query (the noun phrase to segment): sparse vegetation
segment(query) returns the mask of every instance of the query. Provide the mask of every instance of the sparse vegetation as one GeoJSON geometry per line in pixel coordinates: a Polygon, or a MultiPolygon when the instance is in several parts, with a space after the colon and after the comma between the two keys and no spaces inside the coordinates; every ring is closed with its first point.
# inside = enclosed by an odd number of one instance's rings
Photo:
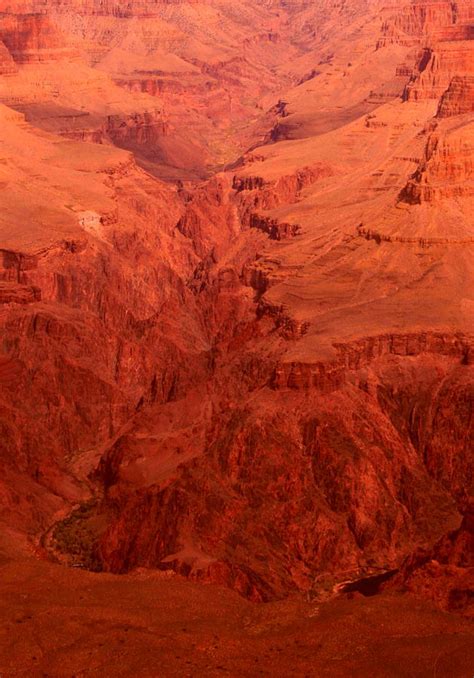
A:
{"type": "Polygon", "coordinates": [[[78,567],[97,572],[102,570],[102,565],[98,550],[98,539],[104,527],[103,515],[98,510],[96,499],[83,504],[62,521],[56,525],[53,535],[56,548],[62,553],[70,556],[71,560],[70,564],[78,567]]]}

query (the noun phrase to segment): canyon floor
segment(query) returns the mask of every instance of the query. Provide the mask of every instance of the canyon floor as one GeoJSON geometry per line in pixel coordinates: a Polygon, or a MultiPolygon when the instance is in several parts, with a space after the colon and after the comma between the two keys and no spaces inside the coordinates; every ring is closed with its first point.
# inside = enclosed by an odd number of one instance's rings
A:
{"type": "Polygon", "coordinates": [[[3,674],[7,676],[130,676],[290,676],[384,677],[469,676],[474,659],[472,635],[460,617],[437,610],[423,602],[416,603],[399,594],[336,600],[322,604],[308,603],[301,599],[256,605],[226,589],[189,583],[176,575],[172,577],[146,572],[123,576],[68,571],[64,568],[42,563],[25,562],[1,566],[2,596],[0,607],[1,632],[0,657],[3,674]]]}
{"type": "Polygon", "coordinates": [[[474,2],[467,0],[317,2],[190,0],[0,0],[0,676],[346,676],[472,678],[474,665],[474,2]]]}

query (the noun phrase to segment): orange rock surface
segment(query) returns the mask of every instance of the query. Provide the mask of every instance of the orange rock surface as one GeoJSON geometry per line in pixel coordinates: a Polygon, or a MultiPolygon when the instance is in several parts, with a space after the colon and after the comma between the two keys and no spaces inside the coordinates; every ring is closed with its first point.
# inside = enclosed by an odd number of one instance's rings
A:
{"type": "Polygon", "coordinates": [[[8,675],[188,675],[467,676],[472,669],[472,555],[474,295],[474,133],[473,129],[474,9],[473,2],[264,2],[215,0],[178,2],[73,0],[0,1],[0,329],[0,594],[0,673],[8,675]],[[53,609],[51,625],[42,624],[47,609],[53,609]]]}

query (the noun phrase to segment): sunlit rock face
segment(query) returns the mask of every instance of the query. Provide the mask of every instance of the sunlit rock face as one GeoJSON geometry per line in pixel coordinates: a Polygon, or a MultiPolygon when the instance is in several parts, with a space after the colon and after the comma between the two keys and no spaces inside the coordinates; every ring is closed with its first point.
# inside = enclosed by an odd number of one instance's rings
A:
{"type": "MultiPolygon", "coordinates": [[[[21,3],[0,2],[0,119],[2,130],[0,173],[0,520],[5,527],[0,556],[23,563],[32,556],[71,567],[71,586],[89,576],[101,586],[118,576],[131,591],[145,570],[161,580],[224,585],[242,596],[238,603],[281,601],[290,620],[296,613],[289,601],[320,602],[335,616],[344,595],[377,594],[389,610],[403,600],[417,621],[421,605],[470,617],[473,465],[474,247],[474,10],[471,2],[284,2],[57,0],[21,3]]],[[[343,644],[349,631],[337,626],[335,637],[343,644]]],[[[427,658],[437,657],[437,644],[426,648],[427,658]]],[[[341,675],[352,674],[347,657],[341,675]]],[[[219,605],[215,587],[208,594],[219,605]]]]}

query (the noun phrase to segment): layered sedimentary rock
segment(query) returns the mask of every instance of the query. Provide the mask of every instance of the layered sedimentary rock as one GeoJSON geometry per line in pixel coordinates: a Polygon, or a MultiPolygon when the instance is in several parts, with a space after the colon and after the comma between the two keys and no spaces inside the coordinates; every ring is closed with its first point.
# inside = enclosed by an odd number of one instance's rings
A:
{"type": "Polygon", "coordinates": [[[460,613],[470,617],[474,615],[473,603],[474,569],[473,555],[474,551],[474,533],[472,500],[466,500],[462,508],[463,512],[463,519],[459,528],[446,534],[430,549],[421,549],[414,553],[406,560],[394,581],[388,586],[393,589],[398,588],[432,600],[443,609],[460,613]]]}
{"type": "Polygon", "coordinates": [[[474,54],[471,39],[456,41],[441,41],[433,48],[425,48],[421,54],[419,63],[417,67],[418,72],[407,86],[406,95],[407,100],[420,100],[426,98],[439,99],[448,87],[453,77],[461,74],[472,75],[474,68],[474,54]]]}
{"type": "Polygon", "coordinates": [[[1,75],[5,75],[15,73],[17,69],[11,54],[4,43],[0,41],[0,71],[1,75]]]}
{"type": "Polygon", "coordinates": [[[42,13],[26,13],[12,14],[4,11],[0,16],[0,37],[14,61],[21,64],[38,62],[68,57],[77,57],[77,52],[67,47],[66,40],[48,16],[42,13]]]}
{"type": "Polygon", "coordinates": [[[407,3],[400,8],[386,24],[383,29],[384,32],[388,31],[389,27],[393,30],[398,30],[409,35],[431,34],[439,28],[443,28],[455,22],[455,11],[451,3],[447,2],[422,2],[417,2],[407,3]]]}
{"type": "Polygon", "coordinates": [[[441,99],[438,111],[438,117],[443,118],[458,115],[462,115],[472,113],[474,109],[474,76],[455,76],[451,81],[448,88],[444,93],[441,99]]]}
{"type": "MultiPolygon", "coordinates": [[[[144,434],[138,432],[119,441],[104,458],[101,470],[107,490],[107,500],[117,508],[120,516],[103,535],[99,553],[105,568],[122,573],[139,564],[173,569],[201,580],[223,581],[254,600],[266,600],[293,589],[309,590],[322,570],[337,577],[341,572],[360,572],[373,566],[392,568],[408,543],[429,537],[426,528],[456,523],[447,493],[427,474],[422,462],[422,446],[430,447],[439,433],[430,423],[424,429],[421,401],[428,407],[438,385],[432,383],[425,392],[406,390],[406,399],[400,406],[400,393],[395,396],[382,368],[378,397],[350,387],[336,394],[266,395],[264,401],[259,397],[253,408],[242,409],[235,405],[226,416],[222,411],[219,416],[224,428],[211,427],[207,453],[181,469],[178,480],[149,484],[153,477],[145,472],[142,488],[131,496],[126,487],[140,467],[138,439],[144,434]],[[419,408],[420,419],[409,425],[413,403],[419,408]],[[284,402],[295,414],[281,412],[284,402]],[[370,457],[364,450],[370,439],[370,457]],[[384,481],[377,476],[382,467],[384,481]],[[356,413],[365,410],[363,419],[356,413]]],[[[465,482],[464,472],[469,466],[469,443],[459,450],[460,470],[451,480],[442,472],[443,482],[453,490],[465,482]]],[[[456,389],[454,379],[452,390],[447,386],[435,407],[448,406],[456,389]]],[[[419,362],[419,369],[429,371],[432,359],[419,362]]],[[[460,437],[464,413],[459,411],[460,437]]],[[[148,463],[142,458],[143,472],[148,463]]]]}
{"type": "MultiPolygon", "coordinates": [[[[456,123],[451,126],[447,124],[437,126],[435,122],[433,131],[429,133],[425,151],[425,157],[414,175],[409,181],[402,194],[403,198],[409,202],[420,203],[424,201],[434,201],[444,198],[472,195],[473,189],[472,183],[474,166],[474,146],[472,134],[473,130],[472,123],[466,121],[465,125],[456,123]]],[[[443,110],[444,97],[439,110],[443,110]]]]}
{"type": "MultiPolygon", "coordinates": [[[[209,175],[209,170],[233,160],[247,147],[262,138],[258,118],[265,118],[265,109],[260,102],[273,93],[289,77],[276,72],[272,38],[273,32],[286,18],[271,13],[267,7],[256,8],[245,2],[240,3],[238,13],[224,3],[203,2],[191,3],[131,3],[125,8],[119,3],[104,4],[93,2],[71,4],[56,3],[54,17],[61,30],[69,32],[91,65],[108,74],[118,86],[134,94],[138,92],[155,99],[155,106],[163,110],[173,134],[157,142],[144,159],[148,170],[166,166],[171,169],[157,172],[166,178],[186,178],[184,170],[194,179],[209,175]],[[261,23],[263,36],[268,36],[254,45],[255,34],[260,32],[261,23]],[[215,33],[214,40],[208,29],[208,24],[215,33]]],[[[291,46],[289,51],[296,55],[299,49],[291,46]]]]}
{"type": "Polygon", "coordinates": [[[2,338],[0,362],[2,446],[0,456],[2,521],[16,546],[76,567],[133,577],[138,567],[171,572],[199,581],[227,585],[253,601],[269,601],[295,594],[319,599],[338,594],[341,583],[399,570],[393,585],[412,589],[423,579],[427,598],[449,609],[467,610],[469,525],[466,496],[472,492],[474,314],[472,248],[474,242],[470,3],[420,2],[389,7],[324,3],[241,3],[232,7],[226,2],[36,3],[1,16],[2,120],[0,316],[2,338]],[[435,587],[430,560],[437,560],[443,579],[454,566],[463,585],[435,587]]]}
{"type": "MultiPolygon", "coordinates": [[[[184,339],[185,320],[180,321],[177,308],[173,314],[184,335],[178,345],[165,339],[157,356],[145,349],[146,336],[166,331],[165,310],[172,303],[193,307],[193,298],[174,266],[191,275],[194,255],[184,240],[182,255],[164,256],[175,237],[173,230],[181,209],[174,193],[159,186],[139,171],[130,155],[98,146],[79,146],[37,135],[17,116],[4,113],[3,126],[9,133],[8,147],[16,173],[6,169],[10,194],[16,198],[3,213],[2,319],[4,355],[13,359],[16,397],[7,389],[4,394],[4,413],[22,398],[25,415],[10,423],[4,430],[2,462],[12,473],[27,470],[37,482],[59,493],[62,482],[58,466],[65,472],[65,493],[74,497],[79,490],[68,478],[63,459],[74,449],[85,449],[120,426],[148,399],[168,399],[170,391],[178,391],[180,378],[169,369],[163,372],[164,365],[176,362],[176,355],[190,348],[191,354],[206,351],[206,340],[195,319],[190,322],[188,339],[184,339]],[[27,411],[35,408],[33,403],[44,402],[38,414],[44,424],[32,434],[27,411]],[[50,157],[47,166],[49,179],[56,177],[55,187],[45,191],[39,188],[44,182],[43,153],[50,157]],[[38,161],[25,170],[21,159],[35,152],[38,161]],[[19,234],[11,224],[20,218],[28,224],[19,234]],[[38,373],[34,364],[41,354],[43,369],[38,373]],[[37,183],[39,189],[33,201],[29,190],[37,183]],[[89,404],[80,404],[87,385],[89,404]],[[155,219],[160,221],[160,235],[152,225],[155,219]],[[166,216],[162,215],[159,204],[167,204],[166,216]],[[45,394],[52,389],[57,393],[53,400],[45,394]],[[27,178],[34,167],[36,178],[27,178]],[[137,340],[142,346],[137,353],[137,340]]],[[[37,510],[35,519],[42,519],[42,512],[37,510]]],[[[197,368],[196,356],[190,359],[197,368]]]]}

